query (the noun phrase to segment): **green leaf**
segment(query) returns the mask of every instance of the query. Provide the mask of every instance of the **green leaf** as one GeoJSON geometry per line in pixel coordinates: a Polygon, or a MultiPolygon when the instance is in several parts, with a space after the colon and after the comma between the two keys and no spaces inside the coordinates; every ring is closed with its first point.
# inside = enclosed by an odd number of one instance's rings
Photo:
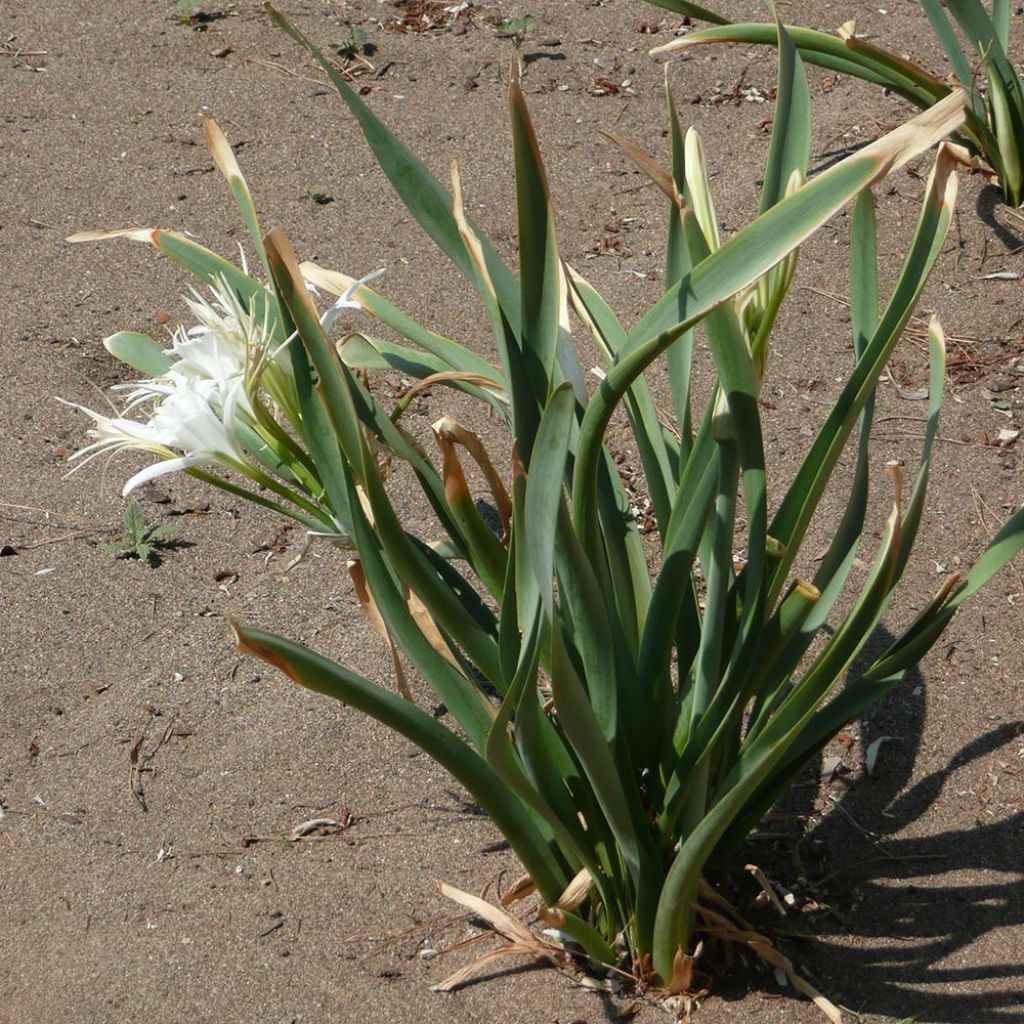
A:
{"type": "Polygon", "coordinates": [[[647,0],[652,4],[681,15],[693,17],[716,24],[729,24],[728,19],[698,4],[689,2],[689,0],[647,0]]]}
{"type": "MultiPolygon", "coordinates": [[[[521,296],[522,331],[520,337],[521,353],[539,405],[543,405],[552,386],[559,332],[562,269],[557,250],[549,192],[539,147],[519,84],[514,78],[509,93],[516,180],[521,296]]],[[[529,438],[517,437],[521,456],[530,467],[529,438]]]]}
{"type": "MultiPolygon", "coordinates": [[[[337,297],[352,289],[352,298],[359,302],[368,313],[422,349],[437,362],[432,364],[438,370],[445,369],[473,373],[492,378],[496,387],[505,390],[504,382],[500,371],[467,347],[427,329],[368,286],[342,274],[328,270],[310,261],[305,261],[299,265],[303,277],[337,297]]],[[[381,351],[405,351],[396,347],[391,349],[388,343],[373,339],[373,344],[381,351]]]]}
{"type": "MultiPolygon", "coordinates": [[[[885,50],[860,40],[850,41],[819,31],[786,25],[785,30],[792,39],[803,60],[833,71],[854,76],[889,88],[921,108],[929,107],[950,93],[950,87],[917,65],[885,50]]],[[[778,37],[774,24],[744,23],[723,25],[690,33],[653,50],[653,55],[665,55],[703,44],[735,43],[745,45],[777,45],[778,37]]]]}
{"type": "Polygon", "coordinates": [[[684,281],[664,295],[632,331],[629,345],[590,401],[581,428],[573,491],[577,528],[588,552],[595,549],[596,520],[594,506],[595,470],[607,424],[623,395],[649,364],[713,309],[756,280],[787,255],[856,194],[936,142],[963,121],[963,99],[959,93],[813,179],[740,230],[718,250],[697,265],[684,281]]]}
{"type": "MultiPolygon", "coordinates": [[[[470,280],[475,280],[471,262],[452,213],[452,197],[425,167],[390,131],[362,100],[319,49],[269,3],[266,8],[273,22],[309,51],[321,66],[355,117],[380,166],[410,212],[428,235],[470,280]]],[[[482,246],[498,298],[514,332],[519,330],[518,298],[515,282],[491,245],[483,239],[482,246]]]]}
{"type": "MultiPolygon", "coordinates": [[[[973,86],[973,73],[971,64],[940,0],[920,0],[920,4],[930,24],[935,35],[960,82],[969,89],[973,86]]],[[[983,109],[979,98],[975,110],[980,114],[983,109]]]]}
{"type": "Polygon", "coordinates": [[[779,19],[775,6],[771,4],[778,35],[779,69],[771,138],[761,194],[760,211],[763,212],[783,199],[794,172],[805,178],[810,155],[811,127],[810,93],[804,68],[792,40],[779,19]]]}
{"type": "Polygon", "coordinates": [[[136,332],[122,331],[105,338],[103,342],[105,348],[117,359],[151,378],[159,377],[166,373],[173,361],[170,355],[150,336],[136,332]]]}
{"type": "Polygon", "coordinates": [[[543,606],[549,618],[554,622],[554,580],[555,546],[558,529],[558,510],[563,501],[566,458],[575,408],[575,395],[567,381],[556,388],[549,399],[542,417],[527,478],[525,499],[526,547],[543,606]]]}
{"type": "Polygon", "coordinates": [[[785,547],[786,553],[776,566],[769,596],[771,602],[779,594],[825,486],[862,408],[874,392],[879,374],[915,307],[931,268],[942,247],[951,221],[956,192],[955,159],[943,146],[935,163],[910,249],[891,299],[875,333],[819,433],[772,521],[768,532],[785,547]]]}
{"type": "MultiPolygon", "coordinates": [[[[667,352],[667,368],[680,437],[677,476],[681,474],[693,442],[693,435],[690,388],[693,347],[693,332],[683,335],[667,352]]],[[[666,290],[678,284],[692,269],[682,221],[682,212],[675,202],[670,202],[668,211],[669,221],[666,243],[666,256],[664,280],[666,290]]],[[[686,191],[685,144],[674,102],[668,84],[668,65],[665,84],[672,152],[672,176],[676,191],[681,195],[686,191]]]]}
{"type": "Polygon", "coordinates": [[[258,657],[282,671],[299,685],[341,701],[373,717],[415,743],[457,779],[506,837],[546,900],[551,903],[556,901],[568,880],[557,868],[546,843],[520,802],[480,756],[427,713],[400,697],[300,645],[263,631],[234,624],[240,652],[258,657]]]}
{"type": "Polygon", "coordinates": [[[271,275],[263,242],[263,234],[248,186],[235,158],[233,150],[217,124],[210,118],[203,114],[203,126],[208,148],[215,163],[228,182],[268,279],[271,275]]]}
{"type": "MultiPolygon", "coordinates": [[[[673,466],[679,458],[678,447],[661,422],[646,381],[640,376],[631,386],[625,397],[627,412],[643,465],[648,492],[660,532],[664,533],[670,510],[670,495],[674,481],[673,466]]],[[[604,354],[608,363],[612,363],[625,346],[628,336],[623,326],[600,294],[576,272],[569,270],[571,294],[575,310],[604,354]]]]}

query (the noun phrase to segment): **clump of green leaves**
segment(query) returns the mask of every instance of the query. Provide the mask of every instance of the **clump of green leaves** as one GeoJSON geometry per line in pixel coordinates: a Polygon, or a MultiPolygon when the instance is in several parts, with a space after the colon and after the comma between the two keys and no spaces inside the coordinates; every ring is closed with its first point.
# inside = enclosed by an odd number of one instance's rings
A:
{"type": "MultiPolygon", "coordinates": [[[[873,186],[963,125],[966,97],[955,92],[903,126],[806,181],[810,147],[810,90],[793,39],[776,24],[780,57],[777,101],[758,214],[730,238],[722,239],[701,139],[683,128],[668,96],[669,167],[627,139],[613,139],[664,194],[668,226],[663,294],[630,328],[559,254],[546,173],[522,89],[515,79],[509,93],[518,223],[518,274],[467,216],[457,166],[448,191],[391,133],[321,52],[271,7],[273,20],[313,53],[355,117],[381,167],[412,215],[475,289],[493,332],[494,357],[428,329],[361,280],[299,260],[280,228],[263,235],[252,199],[227,140],[209,120],[205,126],[214,161],[228,179],[267,278],[261,281],[189,239],[166,231],[117,232],[152,244],[214,288],[230,318],[203,312],[206,328],[242,336],[244,400],[232,385],[214,408],[189,395],[190,431],[170,430],[157,450],[148,432],[92,413],[106,445],[140,447],[210,483],[291,517],[344,552],[356,594],[394,658],[396,688],[376,683],[288,638],[237,625],[238,645],[308,687],[378,719],[417,744],[458,779],[504,835],[529,875],[514,894],[539,893],[538,917],[593,961],[676,993],[690,986],[700,929],[716,920],[708,886],[726,873],[752,828],[829,740],[874,701],[903,682],[966,601],[1024,547],[1024,508],[1013,515],[969,572],[948,579],[883,653],[862,658],[904,573],[921,523],[941,404],[946,350],[937,320],[929,329],[930,397],[919,465],[906,490],[897,471],[886,524],[868,570],[854,573],[868,516],[875,389],[948,237],[956,193],[956,155],[940,145],[900,273],[888,297],[881,292],[873,186]],[[845,383],[796,474],[771,495],[759,400],[775,348],[789,342],[774,333],[803,242],[851,202],[850,299],[853,359],[845,383]],[[413,393],[449,387],[484,405],[506,434],[491,444],[447,415],[420,438],[403,417],[413,393]],[[628,417],[655,523],[646,539],[606,434],[620,409],[628,417]],[[846,506],[823,555],[802,548],[829,484],[846,494],[846,506]],[[388,490],[398,462],[423,493],[416,514],[403,522],[388,490]],[[706,403],[696,408],[691,378],[696,345],[705,345],[713,360],[706,403]],[[414,702],[405,667],[411,666],[450,712],[445,722],[414,702]],[[656,407],[645,374],[662,359],[672,392],[670,412],[656,407]],[[588,391],[574,328],[604,359],[599,383],[588,391]],[[399,373],[418,382],[401,397],[371,385],[375,373],[399,373]],[[331,328],[341,315],[368,321],[336,341],[331,328]],[[339,297],[322,315],[307,284],[339,297]],[[848,447],[854,467],[849,481],[832,480],[848,447]],[[498,530],[480,513],[480,497],[497,509],[498,530]],[[202,422],[209,441],[187,449],[202,422]]],[[[171,372],[155,341],[134,334],[107,347],[148,376],[171,372]]],[[[525,926],[512,920],[513,949],[534,949],[525,926]]],[[[161,398],[161,430],[173,412],[161,398]]]]}
{"type": "Polygon", "coordinates": [[[172,527],[165,525],[148,526],[137,502],[131,502],[125,511],[123,535],[117,541],[106,544],[106,548],[120,559],[135,559],[146,563],[155,568],[162,562],[161,553],[176,544],[172,527]]]}
{"type": "MultiPolygon", "coordinates": [[[[920,0],[920,6],[961,87],[968,91],[971,99],[966,119],[959,132],[974,154],[983,159],[1002,189],[1006,204],[1017,207],[1024,203],[1024,85],[1009,54],[1011,5],[1008,0],[993,0],[990,12],[980,0],[920,0]]],[[[912,61],[858,37],[853,20],[846,22],[835,35],[800,27],[786,26],[803,60],[886,87],[924,110],[949,95],[954,86],[912,61]]],[[[690,47],[709,43],[776,44],[777,35],[772,24],[736,23],[689,0],[648,0],[658,6],[716,24],[714,28],[692,32],[652,51],[657,54],[675,52],[690,47]]]]}

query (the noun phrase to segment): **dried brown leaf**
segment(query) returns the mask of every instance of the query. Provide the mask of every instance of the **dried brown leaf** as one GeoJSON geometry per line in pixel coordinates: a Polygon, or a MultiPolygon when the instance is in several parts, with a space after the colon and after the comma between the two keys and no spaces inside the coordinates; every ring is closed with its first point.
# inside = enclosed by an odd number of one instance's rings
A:
{"type": "Polygon", "coordinates": [[[367,584],[361,562],[357,560],[347,562],[347,567],[357,597],[367,616],[377,631],[387,642],[394,665],[397,687],[402,697],[411,703],[415,703],[401,662],[399,650],[367,584]]]}

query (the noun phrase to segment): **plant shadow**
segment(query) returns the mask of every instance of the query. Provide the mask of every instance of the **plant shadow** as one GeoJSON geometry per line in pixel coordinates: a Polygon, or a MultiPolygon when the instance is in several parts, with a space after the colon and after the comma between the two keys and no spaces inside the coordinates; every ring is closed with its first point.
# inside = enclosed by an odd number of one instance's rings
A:
{"type": "MultiPolygon", "coordinates": [[[[1024,733],[1024,722],[1007,722],[966,743],[943,767],[914,782],[914,769],[923,738],[927,691],[923,676],[915,671],[872,709],[860,722],[864,747],[883,736],[892,737],[882,748],[874,775],[863,767],[829,787],[842,792],[799,840],[796,858],[813,898],[831,911],[815,914],[812,926],[803,915],[793,921],[795,932],[812,932],[814,940],[797,950],[800,962],[809,965],[829,998],[855,1011],[939,1024],[1024,1021],[1024,811],[984,823],[980,815],[971,827],[935,832],[914,828],[964,769],[994,755],[1024,733]]],[[[992,771],[1004,771],[1004,783],[1013,783],[1013,771],[993,758],[992,771]]],[[[802,789],[805,809],[810,813],[816,787],[802,789]]],[[[875,654],[893,640],[891,633],[879,632],[875,654]]]]}
{"type": "MultiPolygon", "coordinates": [[[[1004,245],[1008,253],[1024,249],[1024,238],[1019,233],[1019,227],[1014,229],[999,219],[998,214],[1005,213],[1008,209],[1003,199],[1002,193],[995,185],[988,185],[979,191],[976,204],[976,211],[981,220],[988,226],[1004,245]]],[[[1009,215],[1015,218],[1018,225],[1024,224],[1013,210],[1009,215]]]]}

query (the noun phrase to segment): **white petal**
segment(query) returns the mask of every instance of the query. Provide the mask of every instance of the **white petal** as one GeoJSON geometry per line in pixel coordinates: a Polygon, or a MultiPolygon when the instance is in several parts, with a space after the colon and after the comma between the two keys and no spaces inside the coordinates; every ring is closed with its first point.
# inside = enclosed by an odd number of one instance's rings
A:
{"type": "Polygon", "coordinates": [[[135,488],[165,474],[181,470],[197,464],[195,460],[188,457],[178,457],[159,461],[148,466],[131,477],[125,484],[122,490],[122,497],[125,497],[135,488]]]}
{"type": "Polygon", "coordinates": [[[323,315],[320,321],[322,327],[326,332],[332,326],[342,309],[363,309],[362,304],[353,297],[358,288],[384,273],[386,268],[382,267],[355,281],[335,302],[323,315]]]}

